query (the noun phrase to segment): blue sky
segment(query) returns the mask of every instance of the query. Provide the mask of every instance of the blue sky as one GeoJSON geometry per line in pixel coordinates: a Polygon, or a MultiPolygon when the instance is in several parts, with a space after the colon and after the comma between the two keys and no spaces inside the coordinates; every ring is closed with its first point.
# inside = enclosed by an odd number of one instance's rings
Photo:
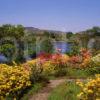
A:
{"type": "Polygon", "coordinates": [[[43,29],[49,29],[65,31],[69,31],[76,32],[84,30],[90,28],[94,26],[100,26],[100,0],[0,0],[0,25],[8,23],[11,24],[21,24],[25,26],[31,26],[43,29]]]}

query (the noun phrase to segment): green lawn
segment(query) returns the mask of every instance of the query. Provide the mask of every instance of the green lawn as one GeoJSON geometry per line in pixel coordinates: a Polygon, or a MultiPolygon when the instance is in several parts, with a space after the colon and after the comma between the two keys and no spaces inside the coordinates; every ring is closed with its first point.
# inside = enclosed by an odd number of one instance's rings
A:
{"type": "Polygon", "coordinates": [[[77,100],[77,99],[76,95],[80,92],[80,88],[74,83],[76,82],[67,82],[69,83],[64,83],[56,87],[51,93],[48,98],[48,100],[77,100]]]}

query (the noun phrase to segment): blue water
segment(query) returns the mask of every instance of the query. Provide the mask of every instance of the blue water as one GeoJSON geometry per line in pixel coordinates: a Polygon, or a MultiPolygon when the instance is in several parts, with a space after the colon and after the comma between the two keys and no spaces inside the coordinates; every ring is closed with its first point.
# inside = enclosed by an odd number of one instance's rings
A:
{"type": "Polygon", "coordinates": [[[71,48],[70,44],[66,43],[68,42],[60,41],[55,41],[57,42],[53,42],[54,47],[55,51],[57,49],[61,49],[61,53],[65,53],[70,51],[70,46],[71,48]]]}
{"type": "Polygon", "coordinates": [[[0,63],[7,62],[8,60],[4,55],[0,54],[0,63]]]}

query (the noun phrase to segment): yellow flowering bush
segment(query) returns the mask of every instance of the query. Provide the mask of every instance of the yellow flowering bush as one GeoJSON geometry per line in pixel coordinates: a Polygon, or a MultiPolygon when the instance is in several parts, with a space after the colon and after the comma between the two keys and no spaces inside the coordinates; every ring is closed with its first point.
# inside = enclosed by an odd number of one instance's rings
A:
{"type": "Polygon", "coordinates": [[[43,65],[43,72],[47,74],[51,74],[54,73],[55,69],[55,67],[52,63],[51,61],[46,61],[43,65]]]}
{"type": "Polygon", "coordinates": [[[22,66],[28,70],[29,70],[30,74],[30,80],[33,85],[35,82],[39,82],[44,81],[44,82],[48,81],[47,76],[46,78],[48,67],[45,67],[49,64],[45,64],[48,62],[46,61],[40,61],[42,60],[38,58],[33,60],[28,61],[22,65],[22,66]]]}
{"type": "Polygon", "coordinates": [[[86,58],[86,60],[85,58],[81,64],[80,63],[80,68],[84,68],[91,67],[91,58],[86,58]]]}
{"type": "Polygon", "coordinates": [[[32,60],[30,60],[23,64],[22,65],[24,68],[30,72],[31,72],[31,69],[37,65],[38,60],[36,59],[32,60]]]}
{"type": "Polygon", "coordinates": [[[0,64],[0,99],[6,98],[6,96],[10,95],[14,96],[18,96],[16,95],[22,90],[26,88],[26,87],[31,85],[30,79],[29,76],[29,71],[24,68],[25,67],[17,66],[18,65],[11,66],[4,64],[0,64]]]}
{"type": "Polygon", "coordinates": [[[86,65],[88,66],[87,70],[89,74],[90,73],[92,75],[96,74],[100,74],[100,54],[99,54],[95,56],[90,58],[90,62],[89,60],[86,65]]]}
{"type": "Polygon", "coordinates": [[[88,79],[86,83],[79,81],[75,82],[81,87],[81,94],[80,92],[77,96],[79,100],[100,100],[100,74],[96,75],[94,79],[88,79]]]}

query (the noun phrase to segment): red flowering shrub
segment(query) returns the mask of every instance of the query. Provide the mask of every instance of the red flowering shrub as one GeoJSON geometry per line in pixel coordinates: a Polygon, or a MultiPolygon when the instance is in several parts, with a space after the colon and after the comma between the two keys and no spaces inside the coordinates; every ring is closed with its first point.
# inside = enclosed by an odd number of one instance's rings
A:
{"type": "Polygon", "coordinates": [[[60,64],[58,65],[62,64],[60,65],[67,63],[67,62],[69,58],[67,55],[62,54],[58,52],[54,54],[42,53],[38,56],[38,59],[40,60],[38,60],[40,64],[43,64],[47,61],[51,61],[53,65],[54,64],[56,65],[60,64]]]}
{"type": "Polygon", "coordinates": [[[70,57],[69,61],[68,65],[69,63],[69,66],[81,68],[84,68],[89,67],[90,62],[91,58],[91,54],[92,55],[90,51],[86,49],[81,49],[80,52],[80,54],[75,56],[70,57]]]}
{"type": "Polygon", "coordinates": [[[51,59],[52,55],[53,54],[47,53],[43,53],[45,52],[41,53],[38,55],[39,60],[40,59],[44,59],[47,60],[51,59]]]}
{"type": "Polygon", "coordinates": [[[70,58],[66,55],[58,53],[52,55],[52,59],[51,60],[53,64],[58,65],[62,65],[67,64],[67,62],[69,59],[70,58]]]}
{"type": "Polygon", "coordinates": [[[79,56],[72,56],[71,58],[70,56],[69,62],[75,64],[76,63],[80,63],[81,61],[81,57],[79,56]]]}

